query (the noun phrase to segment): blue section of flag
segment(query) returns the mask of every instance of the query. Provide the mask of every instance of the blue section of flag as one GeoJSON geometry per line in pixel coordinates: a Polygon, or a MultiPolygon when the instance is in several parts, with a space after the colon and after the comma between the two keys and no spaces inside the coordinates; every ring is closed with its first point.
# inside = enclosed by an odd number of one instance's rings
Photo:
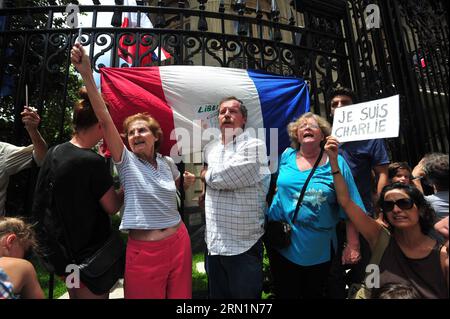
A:
{"type": "Polygon", "coordinates": [[[278,154],[280,154],[291,144],[287,130],[287,124],[293,121],[306,112],[310,111],[310,103],[308,87],[305,81],[301,78],[287,77],[272,74],[261,71],[248,70],[248,74],[253,81],[258,92],[264,124],[266,131],[266,142],[269,147],[271,138],[278,138],[278,154]],[[269,128],[278,128],[278,137],[271,137],[269,134],[269,128]]]}

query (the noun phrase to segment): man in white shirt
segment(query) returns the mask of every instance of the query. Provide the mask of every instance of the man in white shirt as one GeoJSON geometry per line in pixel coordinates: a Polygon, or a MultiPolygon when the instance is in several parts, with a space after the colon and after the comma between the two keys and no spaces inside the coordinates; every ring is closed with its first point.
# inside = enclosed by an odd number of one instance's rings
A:
{"type": "Polygon", "coordinates": [[[5,211],[6,195],[10,176],[15,174],[22,170],[31,166],[33,157],[38,165],[40,165],[45,157],[47,150],[47,145],[38,130],[38,126],[40,122],[40,118],[37,112],[33,108],[25,106],[22,114],[22,120],[33,144],[25,147],[18,147],[8,143],[0,142],[0,216],[5,215],[5,211]]]}
{"type": "Polygon", "coordinates": [[[267,207],[265,199],[269,187],[270,177],[265,143],[257,138],[251,137],[248,131],[244,131],[247,118],[247,111],[242,101],[234,97],[229,97],[222,100],[219,104],[219,125],[221,132],[219,139],[213,141],[206,145],[204,151],[205,167],[201,173],[201,178],[206,184],[205,210],[206,224],[206,241],[207,245],[206,268],[209,286],[209,297],[214,299],[223,298],[251,298],[256,299],[261,297],[263,279],[262,266],[263,257],[262,236],[264,232],[264,218],[267,207]]]}

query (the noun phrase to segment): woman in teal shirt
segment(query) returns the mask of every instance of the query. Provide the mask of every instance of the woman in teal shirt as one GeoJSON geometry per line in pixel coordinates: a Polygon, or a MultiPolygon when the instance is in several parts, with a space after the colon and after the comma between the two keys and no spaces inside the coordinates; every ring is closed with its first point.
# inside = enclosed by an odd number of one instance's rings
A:
{"type": "MultiPolygon", "coordinates": [[[[332,172],[327,156],[324,152],[317,168],[308,184],[296,221],[292,223],[292,219],[300,192],[313,166],[321,152],[321,146],[326,137],[330,135],[330,124],[323,118],[310,112],[303,115],[295,121],[289,124],[288,129],[292,143],[292,147],[285,150],[281,157],[279,172],[276,186],[277,190],[268,213],[268,220],[281,220],[289,222],[292,228],[291,246],[282,249],[268,248],[272,275],[274,280],[276,298],[323,298],[326,290],[326,285],[332,256],[336,249],[337,242],[336,238],[335,227],[339,220],[348,218],[338,204],[334,188],[332,172]]],[[[364,210],[364,206],[361,199],[348,166],[344,159],[339,155],[338,162],[340,170],[333,173],[342,174],[348,185],[351,198],[364,210]]],[[[356,232],[350,232],[347,238],[348,243],[355,247],[359,245],[356,232]]]]}

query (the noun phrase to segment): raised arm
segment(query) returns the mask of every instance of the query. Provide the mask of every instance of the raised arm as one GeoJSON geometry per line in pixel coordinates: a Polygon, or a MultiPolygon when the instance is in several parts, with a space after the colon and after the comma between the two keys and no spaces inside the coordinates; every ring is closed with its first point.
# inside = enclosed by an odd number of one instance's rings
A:
{"type": "Polygon", "coordinates": [[[374,167],[374,170],[377,175],[378,175],[377,194],[377,198],[379,197],[384,187],[389,184],[389,176],[388,171],[389,165],[387,164],[383,164],[385,165],[379,165],[374,167]]]}
{"type": "Polygon", "coordinates": [[[104,133],[104,137],[107,143],[114,161],[119,162],[121,158],[124,147],[124,144],[118,131],[114,124],[104,101],[97,89],[93,76],[90,63],[89,58],[86,54],[84,49],[80,43],[76,43],[71,50],[71,59],[72,63],[76,68],[82,77],[87,90],[90,102],[98,119],[98,120],[102,127],[104,133]]]}
{"type": "MultiPolygon", "coordinates": [[[[368,242],[372,250],[376,243],[381,227],[377,222],[363,212],[361,208],[352,201],[349,194],[346,182],[342,174],[338,173],[333,175],[333,179],[336,191],[337,198],[339,203],[346,213],[356,228],[368,242]]],[[[329,158],[332,172],[336,172],[340,171],[337,158],[338,152],[338,147],[339,143],[335,137],[329,136],[325,146],[325,150],[329,158]]]]}
{"type": "Polygon", "coordinates": [[[421,160],[414,168],[412,172],[412,182],[416,187],[419,190],[423,193],[423,189],[422,187],[421,180],[424,176],[425,178],[424,166],[423,168],[424,161],[422,158],[421,160]]]}
{"type": "Polygon", "coordinates": [[[37,163],[40,166],[47,152],[47,145],[45,141],[38,130],[38,127],[41,119],[36,111],[28,106],[24,106],[24,110],[21,114],[24,125],[31,139],[32,143],[34,147],[34,156],[37,163]]]}

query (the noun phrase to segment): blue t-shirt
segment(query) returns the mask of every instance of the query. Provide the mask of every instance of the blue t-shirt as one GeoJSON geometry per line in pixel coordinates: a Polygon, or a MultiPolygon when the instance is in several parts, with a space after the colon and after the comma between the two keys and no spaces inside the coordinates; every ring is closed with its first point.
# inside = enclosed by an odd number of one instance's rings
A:
{"type": "MultiPolygon", "coordinates": [[[[292,228],[291,245],[287,248],[279,250],[280,254],[292,262],[302,266],[310,266],[326,262],[331,259],[331,242],[336,250],[336,236],[335,227],[339,220],[347,218],[345,213],[338,204],[335,191],[329,162],[323,165],[318,166],[307,187],[303,201],[297,216],[297,221],[293,226],[291,222],[301,190],[311,170],[299,171],[296,161],[296,149],[288,148],[281,156],[279,172],[277,183],[277,190],[268,213],[268,220],[283,220],[289,222],[292,228]]],[[[342,157],[338,155],[338,164],[342,174],[347,183],[351,199],[364,210],[363,204],[348,166],[342,157]]]]}
{"type": "Polygon", "coordinates": [[[355,182],[363,201],[363,203],[370,215],[373,215],[373,207],[371,185],[371,172],[373,167],[381,165],[389,164],[390,162],[384,142],[382,139],[374,139],[372,140],[355,141],[343,143],[339,148],[339,154],[343,156],[351,170],[355,182]]]}

